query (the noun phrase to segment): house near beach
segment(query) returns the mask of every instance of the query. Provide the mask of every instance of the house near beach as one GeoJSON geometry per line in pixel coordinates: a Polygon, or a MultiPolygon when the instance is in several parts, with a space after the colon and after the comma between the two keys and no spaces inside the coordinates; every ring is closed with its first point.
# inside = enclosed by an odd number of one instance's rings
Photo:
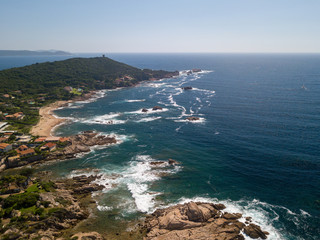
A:
{"type": "Polygon", "coordinates": [[[9,115],[7,115],[4,117],[8,120],[13,120],[13,119],[17,120],[21,120],[26,116],[22,113],[24,112],[19,112],[9,115]]]}
{"type": "Polygon", "coordinates": [[[31,141],[31,136],[29,135],[24,135],[17,137],[17,141],[21,143],[27,143],[31,141]]]}
{"type": "Polygon", "coordinates": [[[41,143],[45,141],[46,139],[46,137],[40,137],[36,139],[35,138],[34,143],[41,143]]]}
{"type": "Polygon", "coordinates": [[[15,150],[19,155],[23,152],[29,149],[26,145],[22,145],[20,146],[15,150]]]}
{"type": "Polygon", "coordinates": [[[18,112],[12,115],[16,118],[14,119],[21,120],[26,116],[22,113],[24,112],[18,112]]]}
{"type": "Polygon", "coordinates": [[[35,155],[35,153],[34,149],[26,149],[28,150],[21,151],[20,150],[18,154],[21,156],[19,157],[27,157],[35,155]]]}
{"type": "Polygon", "coordinates": [[[57,145],[56,144],[52,142],[49,142],[47,143],[40,148],[41,150],[45,150],[54,151],[55,150],[57,145]]]}
{"type": "Polygon", "coordinates": [[[56,142],[60,141],[60,137],[48,137],[44,140],[47,142],[56,142]]]}
{"type": "Polygon", "coordinates": [[[12,150],[12,145],[10,144],[4,143],[0,143],[0,152],[7,152],[11,150],[12,150]]]}

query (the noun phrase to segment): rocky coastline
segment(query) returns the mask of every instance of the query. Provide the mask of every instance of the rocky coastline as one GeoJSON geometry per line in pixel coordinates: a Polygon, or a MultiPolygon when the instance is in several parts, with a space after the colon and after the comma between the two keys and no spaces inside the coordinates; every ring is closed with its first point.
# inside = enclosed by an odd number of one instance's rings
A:
{"type": "MultiPolygon", "coordinates": [[[[36,203],[37,211],[31,214],[27,214],[20,209],[13,209],[7,217],[2,220],[2,230],[1,237],[8,237],[5,239],[36,239],[51,240],[55,239],[64,240],[72,239],[85,240],[101,240],[110,238],[98,232],[79,232],[75,227],[85,220],[91,217],[92,209],[97,208],[96,201],[92,198],[92,193],[102,191],[105,187],[96,183],[102,175],[82,175],[64,179],[60,179],[53,181],[51,189],[43,191],[39,184],[39,197],[36,203]]],[[[223,211],[226,207],[222,204],[217,204],[198,202],[183,203],[163,209],[159,209],[147,216],[140,225],[141,219],[137,221],[136,228],[131,232],[139,232],[139,237],[130,237],[132,233],[121,233],[122,237],[118,239],[171,240],[185,239],[244,240],[246,235],[253,239],[267,239],[268,233],[252,222],[251,217],[245,217],[238,213],[230,213],[223,211]]],[[[90,152],[93,147],[117,144],[118,140],[114,136],[102,135],[93,131],[85,131],[76,135],[72,136],[65,147],[51,152],[44,159],[30,163],[35,164],[44,163],[48,161],[57,161],[75,158],[80,154],[90,152]]],[[[58,108],[66,106],[70,103],[76,101],[84,101],[92,98],[97,92],[91,92],[83,96],[76,98],[71,101],[57,102],[50,105],[42,112],[40,121],[32,130],[34,135],[41,136],[51,136],[53,128],[67,120],[56,118],[52,112],[58,108]],[[48,118],[53,120],[48,124],[48,118]]],[[[18,194],[26,192],[34,185],[43,182],[45,178],[50,178],[50,172],[39,172],[18,194]]],[[[172,166],[181,164],[173,159],[166,161],[154,161],[149,164],[155,168],[162,164],[172,166]]],[[[155,106],[150,110],[143,108],[142,112],[163,110],[161,106],[155,106]]],[[[198,117],[187,117],[187,121],[199,121],[198,117]]],[[[199,72],[201,69],[193,69],[192,72],[199,72]]],[[[185,87],[184,90],[189,90],[193,87],[185,87]]]]}
{"type": "Polygon", "coordinates": [[[90,152],[92,147],[99,146],[107,146],[112,144],[116,144],[118,142],[114,136],[99,135],[101,134],[98,133],[93,131],[87,131],[70,137],[70,144],[66,147],[60,150],[50,153],[50,155],[45,159],[48,160],[62,160],[66,159],[75,158],[78,154],[90,152]]]}
{"type": "MultiPolygon", "coordinates": [[[[31,178],[23,191],[20,195],[29,193],[36,200],[34,207],[28,208],[28,212],[25,208],[20,208],[13,204],[13,211],[9,207],[10,212],[2,216],[1,239],[41,239],[45,240],[64,239],[70,239],[72,233],[68,232],[81,221],[90,217],[90,209],[95,206],[95,201],[91,198],[91,193],[101,190],[104,188],[94,182],[99,176],[81,176],[68,179],[57,180],[54,182],[49,181],[45,186],[43,182],[44,176],[49,177],[51,172],[39,172],[36,177],[31,178]]],[[[2,200],[1,205],[3,209],[10,201],[6,200],[2,200]]],[[[101,239],[99,238],[89,238],[92,239],[101,239]]],[[[27,200],[28,204],[31,200],[27,200]]],[[[97,234],[91,234],[97,236],[97,234]]]]}
{"type": "Polygon", "coordinates": [[[245,222],[241,222],[239,218],[243,218],[242,214],[238,213],[230,213],[222,211],[226,208],[223,204],[217,204],[197,202],[188,202],[190,203],[180,204],[164,209],[158,209],[152,214],[146,217],[144,227],[147,233],[143,240],[164,240],[168,239],[173,240],[187,239],[191,240],[195,239],[218,240],[245,240],[243,233],[253,239],[267,239],[268,232],[261,230],[260,226],[253,223],[250,217],[245,217],[245,222]]]}

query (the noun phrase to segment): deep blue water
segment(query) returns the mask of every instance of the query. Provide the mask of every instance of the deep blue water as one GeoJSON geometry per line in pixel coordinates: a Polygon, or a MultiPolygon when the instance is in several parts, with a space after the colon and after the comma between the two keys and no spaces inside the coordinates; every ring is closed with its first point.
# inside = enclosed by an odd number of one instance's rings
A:
{"type": "MultiPolygon", "coordinates": [[[[252,216],[255,222],[271,233],[270,239],[320,239],[320,189],[320,55],[268,54],[110,54],[109,57],[140,68],[175,70],[180,71],[199,67],[207,72],[189,75],[183,74],[177,78],[142,84],[136,87],[106,92],[105,96],[89,103],[75,103],[68,108],[56,111],[57,115],[70,118],[70,122],[56,129],[57,135],[70,135],[85,130],[94,130],[107,134],[113,134],[122,140],[121,144],[101,149],[95,149],[89,154],[73,160],[45,166],[64,177],[78,173],[73,169],[99,168],[104,174],[100,182],[106,185],[105,193],[98,198],[99,206],[98,214],[101,218],[128,219],[136,217],[139,212],[152,212],[154,208],[191,200],[220,201],[227,205],[228,210],[242,212],[247,216],[252,216]],[[154,167],[150,166],[150,161],[162,161],[170,158],[180,161],[181,165],[174,167],[166,166],[154,167]],[[151,108],[156,105],[163,107],[164,111],[141,114],[141,108],[151,108]],[[189,116],[199,116],[201,121],[192,123],[184,119],[189,116]],[[182,91],[180,86],[193,86],[193,91],[182,91]]],[[[59,60],[63,58],[30,58],[0,59],[0,68],[19,66],[36,62],[59,60]]]]}

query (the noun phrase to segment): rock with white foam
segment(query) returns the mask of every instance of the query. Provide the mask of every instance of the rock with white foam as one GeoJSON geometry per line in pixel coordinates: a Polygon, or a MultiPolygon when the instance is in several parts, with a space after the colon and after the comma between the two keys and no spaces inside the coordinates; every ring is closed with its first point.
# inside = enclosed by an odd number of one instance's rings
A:
{"type": "Polygon", "coordinates": [[[198,121],[201,119],[198,117],[187,117],[186,120],[191,121],[198,121]]]}
{"type": "Polygon", "coordinates": [[[244,240],[243,231],[249,236],[253,238],[257,236],[263,239],[266,239],[267,232],[262,231],[259,226],[251,224],[247,226],[238,220],[243,216],[238,213],[223,213],[222,210],[226,207],[222,204],[218,204],[195,202],[188,202],[190,203],[180,204],[164,209],[158,209],[151,215],[146,218],[144,226],[148,233],[144,240],[157,240],[168,239],[172,240],[185,239],[204,239],[227,240],[244,240]]]}
{"type": "Polygon", "coordinates": [[[182,87],[183,90],[192,90],[192,87],[190,86],[185,86],[187,87],[182,87]]]}
{"type": "Polygon", "coordinates": [[[169,166],[170,165],[176,165],[181,164],[179,162],[173,159],[168,159],[169,166]]]}
{"type": "Polygon", "coordinates": [[[152,112],[153,111],[163,110],[163,108],[159,106],[155,106],[152,108],[152,112]]]}

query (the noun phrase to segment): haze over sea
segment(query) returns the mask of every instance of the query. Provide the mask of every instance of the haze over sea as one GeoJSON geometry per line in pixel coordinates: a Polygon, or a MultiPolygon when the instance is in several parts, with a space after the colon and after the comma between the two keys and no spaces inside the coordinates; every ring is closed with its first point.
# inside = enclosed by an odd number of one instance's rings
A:
{"type": "MultiPolygon", "coordinates": [[[[186,201],[218,201],[224,203],[231,212],[241,212],[248,216],[270,233],[269,239],[319,239],[320,233],[320,136],[320,54],[107,54],[111,58],[141,68],[172,70],[179,70],[182,74],[176,78],[144,83],[135,87],[101,92],[99,100],[73,103],[69,107],[55,111],[58,116],[70,118],[70,122],[57,128],[56,135],[70,135],[86,130],[94,130],[107,134],[115,134],[122,143],[105,148],[95,149],[90,153],[73,160],[47,165],[44,169],[53,171],[59,176],[70,176],[91,171],[87,168],[98,168],[104,172],[104,177],[98,181],[106,186],[104,193],[97,197],[98,204],[97,219],[91,228],[97,227],[112,229],[112,225],[107,223],[134,219],[146,212],[153,212],[155,208],[186,201]],[[157,167],[151,165],[151,161],[167,161],[170,157],[182,163],[174,167],[163,164],[157,167]],[[163,107],[162,111],[142,113],[141,108],[151,108],[157,105],[163,107]],[[203,72],[189,75],[182,71],[199,67],[203,72]],[[184,119],[189,116],[200,117],[199,121],[189,122],[184,119]],[[183,86],[193,86],[191,91],[182,91],[183,86]],[[85,169],[79,173],[74,169],[85,169]]],[[[0,57],[0,69],[14,67],[39,62],[67,59],[71,56],[49,57],[0,57]]],[[[97,56],[97,54],[80,54],[84,57],[97,56]]]]}

